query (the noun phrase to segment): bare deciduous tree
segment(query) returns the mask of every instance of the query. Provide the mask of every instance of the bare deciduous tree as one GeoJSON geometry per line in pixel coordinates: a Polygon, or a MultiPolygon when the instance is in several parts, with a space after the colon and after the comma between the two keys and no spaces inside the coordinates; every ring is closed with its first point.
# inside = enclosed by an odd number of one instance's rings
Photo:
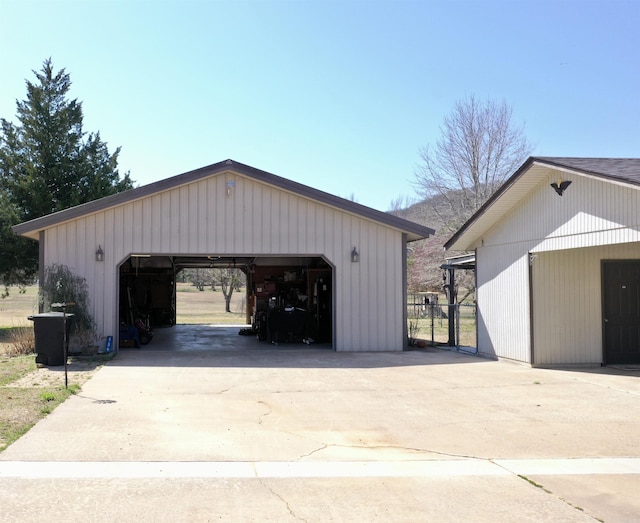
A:
{"type": "Polygon", "coordinates": [[[442,222],[442,229],[454,231],[485,203],[488,199],[525,160],[531,153],[532,147],[525,137],[523,127],[514,126],[512,119],[512,109],[504,102],[498,103],[488,99],[484,102],[478,101],[473,95],[457,102],[453,110],[444,120],[440,128],[442,135],[434,147],[426,146],[419,151],[423,164],[416,169],[415,187],[422,197],[433,201],[435,211],[442,222]]]}
{"type": "Polygon", "coordinates": [[[408,267],[407,282],[408,290],[413,293],[420,292],[442,292],[442,271],[439,266],[444,262],[444,254],[442,245],[443,241],[440,236],[435,235],[427,239],[418,241],[411,244],[408,259],[408,267]]]}
{"type": "Polygon", "coordinates": [[[409,211],[411,207],[417,203],[419,203],[417,197],[412,197],[405,195],[400,195],[389,203],[387,211],[390,214],[403,218],[407,219],[411,219],[409,211]]]}
{"type": "Polygon", "coordinates": [[[189,281],[201,291],[204,291],[206,286],[211,286],[212,291],[216,291],[216,285],[220,286],[225,299],[225,308],[226,312],[231,312],[230,308],[232,296],[235,291],[240,291],[242,286],[246,282],[245,275],[241,269],[235,267],[221,268],[208,268],[186,269],[182,271],[183,277],[183,281],[189,281]]]}
{"type": "Polygon", "coordinates": [[[225,298],[225,310],[229,313],[231,312],[230,307],[231,300],[234,290],[240,290],[240,286],[243,279],[243,273],[238,268],[229,268],[225,269],[216,269],[218,276],[218,280],[225,298]]]}

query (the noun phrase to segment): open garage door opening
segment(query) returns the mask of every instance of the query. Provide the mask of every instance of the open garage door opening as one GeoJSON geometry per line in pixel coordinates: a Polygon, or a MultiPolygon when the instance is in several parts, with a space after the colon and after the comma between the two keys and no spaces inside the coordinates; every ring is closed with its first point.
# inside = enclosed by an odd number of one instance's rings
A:
{"type": "Polygon", "coordinates": [[[186,268],[176,273],[176,324],[197,325],[232,325],[245,326],[251,323],[251,319],[247,314],[248,309],[246,295],[246,273],[241,269],[234,267],[226,268],[186,268]]]}
{"type": "Polygon", "coordinates": [[[120,265],[119,301],[120,347],[136,345],[135,334],[144,335],[145,328],[157,333],[158,329],[188,324],[203,326],[237,325],[238,334],[250,335],[263,342],[277,344],[288,343],[333,344],[333,268],[323,257],[216,256],[187,256],[183,255],[167,256],[132,255],[120,265]],[[228,303],[230,312],[226,312],[229,293],[231,298],[228,303]]]}

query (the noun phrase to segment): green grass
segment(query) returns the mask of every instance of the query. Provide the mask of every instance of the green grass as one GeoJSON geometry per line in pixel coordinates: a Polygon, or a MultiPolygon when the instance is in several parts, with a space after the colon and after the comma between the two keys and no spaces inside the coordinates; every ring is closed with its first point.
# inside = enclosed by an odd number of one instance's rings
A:
{"type": "Polygon", "coordinates": [[[535,487],[540,489],[549,494],[552,494],[552,492],[544,487],[544,486],[527,477],[527,476],[522,475],[518,475],[518,477],[529,483],[535,487]]]}
{"type": "Polygon", "coordinates": [[[34,324],[28,320],[28,317],[38,312],[38,290],[37,286],[28,286],[21,292],[19,288],[13,287],[10,290],[10,295],[5,298],[0,298],[0,355],[2,355],[6,349],[10,348],[13,335],[17,334],[21,329],[27,328],[32,329],[34,324]]]}
{"type": "Polygon", "coordinates": [[[36,369],[35,359],[32,355],[8,358],[0,358],[0,451],[18,439],[29,430],[32,426],[62,403],[71,395],[77,393],[80,388],[76,383],[65,389],[62,385],[53,387],[49,386],[13,387],[12,383],[25,376],[36,369]]]}
{"type": "Polygon", "coordinates": [[[56,394],[53,392],[49,390],[45,391],[42,391],[40,395],[40,399],[45,402],[49,402],[57,400],[56,399],[56,394]]]}
{"type": "MultiPolygon", "coordinates": [[[[449,335],[448,330],[449,329],[448,318],[434,318],[433,323],[430,317],[423,317],[416,319],[411,319],[411,311],[409,314],[409,322],[417,322],[417,327],[418,331],[415,337],[426,341],[430,343],[433,335],[433,340],[435,344],[447,344],[449,335]]],[[[459,343],[461,346],[476,347],[476,323],[474,311],[472,307],[461,307],[460,315],[459,336],[460,336],[459,343]]]]}
{"type": "Polygon", "coordinates": [[[176,287],[176,320],[178,324],[211,324],[222,325],[226,324],[237,325],[246,323],[245,305],[246,297],[245,289],[233,293],[231,303],[231,313],[226,312],[224,296],[221,290],[212,291],[210,287],[205,287],[205,291],[199,291],[191,284],[178,283],[176,287]]]}
{"type": "Polygon", "coordinates": [[[194,286],[190,284],[184,284],[178,283],[176,288],[176,292],[178,293],[182,292],[183,293],[189,293],[206,292],[204,291],[200,291],[194,286]]]}
{"type": "Polygon", "coordinates": [[[8,384],[37,369],[35,358],[32,354],[31,356],[22,356],[9,358],[5,357],[0,357],[0,387],[8,384]]]}
{"type": "Polygon", "coordinates": [[[0,328],[23,326],[32,323],[28,320],[28,316],[38,313],[38,288],[34,285],[25,288],[23,293],[17,288],[13,286],[10,290],[10,295],[6,298],[0,298],[0,328]]]}

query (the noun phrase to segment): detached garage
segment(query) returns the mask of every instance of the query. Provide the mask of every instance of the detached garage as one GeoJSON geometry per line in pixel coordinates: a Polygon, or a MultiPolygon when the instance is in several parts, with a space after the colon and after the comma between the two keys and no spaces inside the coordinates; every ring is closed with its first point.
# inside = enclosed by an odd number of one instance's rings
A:
{"type": "Polygon", "coordinates": [[[640,159],[563,158],[531,157],[497,192],[444,246],[450,250],[475,251],[477,287],[477,336],[479,353],[525,362],[535,366],[589,366],[640,363],[640,159]]]}
{"type": "Polygon", "coordinates": [[[406,243],[429,237],[434,230],[230,160],[225,161],[15,226],[14,232],[40,241],[40,270],[51,264],[62,264],[86,279],[99,336],[117,336],[120,323],[132,323],[133,311],[143,303],[154,325],[172,325],[175,321],[175,276],[186,267],[234,267],[243,270],[247,279],[247,324],[263,311],[295,309],[300,317],[282,319],[277,323],[286,334],[299,333],[330,344],[337,351],[402,351],[407,341],[406,301],[406,243]]]}

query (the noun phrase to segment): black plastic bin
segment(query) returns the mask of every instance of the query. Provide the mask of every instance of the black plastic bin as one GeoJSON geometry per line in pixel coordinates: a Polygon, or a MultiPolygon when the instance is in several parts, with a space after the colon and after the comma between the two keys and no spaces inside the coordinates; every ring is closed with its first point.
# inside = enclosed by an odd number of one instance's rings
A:
{"type": "MultiPolygon", "coordinates": [[[[62,312],[50,312],[29,316],[28,319],[34,322],[35,345],[36,357],[36,363],[48,366],[59,366],[65,364],[64,329],[65,318],[62,312]]],[[[66,330],[67,350],[71,324],[73,320],[73,314],[66,314],[66,330]]]]}

